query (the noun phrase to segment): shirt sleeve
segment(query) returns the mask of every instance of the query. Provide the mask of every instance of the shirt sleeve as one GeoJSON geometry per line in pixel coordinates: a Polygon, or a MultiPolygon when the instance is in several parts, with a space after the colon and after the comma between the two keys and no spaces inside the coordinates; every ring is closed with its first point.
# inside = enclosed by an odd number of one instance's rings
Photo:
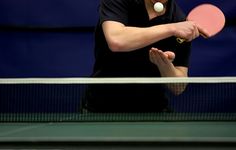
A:
{"type": "Polygon", "coordinates": [[[115,21],[125,24],[123,25],[127,25],[128,21],[128,5],[129,1],[127,0],[102,0],[100,6],[100,21],[101,25],[104,21],[115,21]]]}
{"type": "Polygon", "coordinates": [[[176,66],[182,66],[187,67],[189,66],[189,62],[191,51],[191,42],[185,42],[181,44],[177,42],[177,46],[176,51],[175,53],[176,57],[173,63],[176,66]]]}

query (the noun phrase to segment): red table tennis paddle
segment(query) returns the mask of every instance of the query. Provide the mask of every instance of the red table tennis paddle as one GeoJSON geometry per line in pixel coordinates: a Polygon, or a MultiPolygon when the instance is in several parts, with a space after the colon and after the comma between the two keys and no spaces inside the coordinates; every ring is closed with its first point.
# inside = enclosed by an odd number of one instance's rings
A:
{"type": "MultiPolygon", "coordinates": [[[[225,18],[224,14],[219,8],[214,5],[210,4],[202,4],[200,5],[199,5],[190,11],[190,12],[187,17],[187,20],[192,21],[193,21],[200,27],[206,29],[209,35],[210,38],[220,32],[223,28],[225,24],[225,18]]],[[[182,43],[186,40],[185,39],[177,38],[178,43],[182,43]]],[[[204,34],[200,33],[203,37],[204,37],[204,34]]]]}

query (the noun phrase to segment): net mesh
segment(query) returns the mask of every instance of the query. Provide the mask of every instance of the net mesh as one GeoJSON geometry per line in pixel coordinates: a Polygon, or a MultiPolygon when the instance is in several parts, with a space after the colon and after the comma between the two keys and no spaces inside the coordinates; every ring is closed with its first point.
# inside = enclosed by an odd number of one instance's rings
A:
{"type": "MultiPolygon", "coordinates": [[[[40,79],[0,79],[0,122],[61,122],[116,121],[236,121],[236,78],[230,78],[71,78],[49,79],[44,78],[40,79]],[[185,89],[182,93],[177,95],[170,90],[165,90],[165,95],[168,99],[168,107],[170,111],[147,112],[143,111],[128,112],[124,111],[114,112],[91,112],[84,107],[84,102],[87,88],[92,85],[101,85],[107,88],[119,86],[130,87],[134,86],[142,89],[148,85],[161,85],[167,88],[172,86],[176,89],[183,89],[183,85],[187,85],[185,89]]],[[[144,100],[140,101],[145,104],[150,96],[145,93],[140,98],[144,100]]],[[[133,100],[130,96],[124,100],[126,101],[133,100]]],[[[119,97],[112,92],[113,97],[119,97]]],[[[109,95],[109,90],[104,92],[109,95]]],[[[121,105],[127,105],[124,101],[121,105]]],[[[123,91],[115,91],[119,93],[123,91]]]]}

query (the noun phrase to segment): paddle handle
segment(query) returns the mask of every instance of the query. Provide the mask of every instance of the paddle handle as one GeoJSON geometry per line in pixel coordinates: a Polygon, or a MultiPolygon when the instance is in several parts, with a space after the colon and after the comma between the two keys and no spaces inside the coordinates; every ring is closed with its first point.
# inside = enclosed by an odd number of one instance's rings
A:
{"type": "MultiPolygon", "coordinates": [[[[176,38],[176,41],[180,44],[181,44],[186,41],[186,39],[180,38],[176,38]]],[[[205,38],[209,38],[207,36],[202,33],[200,33],[201,36],[205,38]]]]}
{"type": "Polygon", "coordinates": [[[185,42],[185,39],[180,38],[176,38],[176,40],[179,44],[183,44],[181,43],[185,42]]]}

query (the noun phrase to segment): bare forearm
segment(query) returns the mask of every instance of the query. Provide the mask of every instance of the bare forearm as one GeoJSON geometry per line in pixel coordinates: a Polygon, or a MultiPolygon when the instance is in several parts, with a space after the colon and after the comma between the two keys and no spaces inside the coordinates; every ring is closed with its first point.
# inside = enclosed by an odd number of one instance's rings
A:
{"type": "Polygon", "coordinates": [[[119,22],[113,21],[105,21],[102,25],[103,30],[108,44],[111,50],[115,52],[123,52],[132,51],[146,46],[172,36],[180,37],[181,38],[186,39],[186,41],[190,41],[194,39],[199,36],[199,34],[197,26],[194,22],[191,21],[187,21],[176,23],[165,24],[142,28],[143,27],[134,27],[126,26],[123,24],[119,22]]]}
{"type": "MultiPolygon", "coordinates": [[[[173,62],[172,64],[174,57],[175,59],[175,55],[173,52],[169,52],[169,51],[164,52],[161,50],[156,49],[158,48],[151,48],[149,52],[150,61],[154,64],[156,65],[159,70],[161,76],[164,77],[187,77],[188,75],[188,68],[183,66],[174,66],[173,62]]],[[[186,85],[184,85],[184,84],[180,86],[179,84],[167,84],[167,86],[173,93],[177,95],[181,93],[185,90],[186,85]]]]}
{"type": "Polygon", "coordinates": [[[174,35],[173,34],[171,28],[169,25],[159,25],[145,28],[133,27],[124,26],[118,23],[114,22],[108,22],[104,23],[103,28],[107,28],[104,31],[109,46],[112,51],[121,52],[126,52],[135,50],[146,46],[154,43],[161,40],[169,37],[174,35]],[[114,29],[115,28],[117,29],[115,30],[114,30],[109,27],[112,23],[114,29]]]}
{"type": "MultiPolygon", "coordinates": [[[[170,91],[176,95],[178,95],[184,92],[185,88],[186,90],[187,83],[173,83],[169,84],[166,84],[166,85],[170,91]]],[[[182,69],[174,68],[173,72],[169,72],[169,75],[168,73],[164,75],[161,76],[168,77],[187,77],[187,73],[186,72],[181,70],[182,69]]]]}

